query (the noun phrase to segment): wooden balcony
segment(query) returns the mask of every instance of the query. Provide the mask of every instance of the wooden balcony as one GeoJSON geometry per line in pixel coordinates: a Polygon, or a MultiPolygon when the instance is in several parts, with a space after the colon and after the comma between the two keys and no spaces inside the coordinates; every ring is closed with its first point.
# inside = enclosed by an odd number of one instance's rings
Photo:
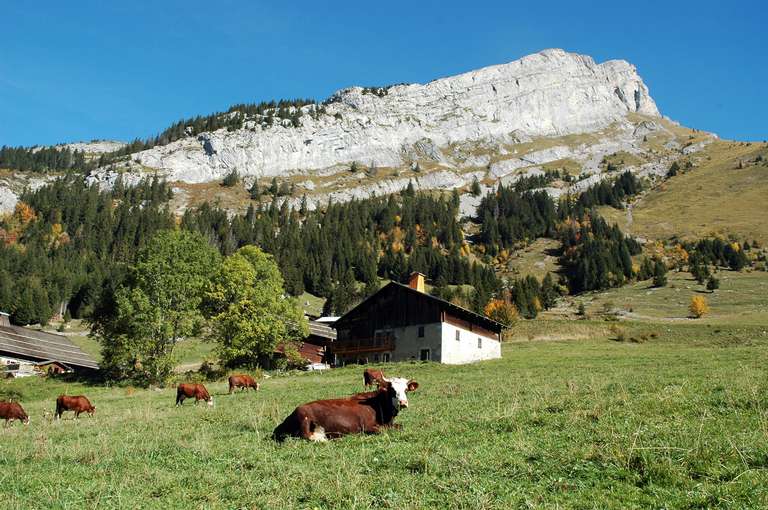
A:
{"type": "Polygon", "coordinates": [[[362,353],[385,352],[394,350],[395,346],[395,340],[394,336],[378,336],[371,338],[358,338],[342,341],[333,342],[329,349],[334,355],[346,355],[362,353]]]}

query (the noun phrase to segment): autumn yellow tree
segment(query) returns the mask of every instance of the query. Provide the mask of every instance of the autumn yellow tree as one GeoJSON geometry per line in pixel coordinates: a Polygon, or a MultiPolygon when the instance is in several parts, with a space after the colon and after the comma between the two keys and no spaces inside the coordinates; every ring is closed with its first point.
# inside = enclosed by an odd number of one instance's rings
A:
{"type": "Polygon", "coordinates": [[[709,312],[709,307],[705,297],[701,296],[692,296],[691,301],[689,308],[691,315],[695,318],[700,318],[709,312]]]}
{"type": "Polygon", "coordinates": [[[489,301],[484,310],[485,315],[507,327],[513,326],[519,320],[519,312],[513,303],[503,299],[493,299],[489,301]]]}

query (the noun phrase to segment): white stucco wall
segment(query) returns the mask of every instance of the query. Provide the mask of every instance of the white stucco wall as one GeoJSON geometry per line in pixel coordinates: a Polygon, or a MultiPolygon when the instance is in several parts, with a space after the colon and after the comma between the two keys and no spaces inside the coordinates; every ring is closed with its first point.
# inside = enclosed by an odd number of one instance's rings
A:
{"type": "MultiPolygon", "coordinates": [[[[502,357],[500,343],[497,339],[446,323],[421,324],[424,328],[424,337],[418,337],[419,325],[383,330],[391,332],[395,337],[395,349],[390,352],[390,362],[420,360],[422,349],[430,349],[430,361],[448,364],[461,364],[502,357]],[[456,330],[461,331],[460,342],[456,340],[456,330]],[[478,347],[478,338],[482,338],[481,347],[478,347]]],[[[375,354],[367,355],[368,363],[383,362],[383,353],[377,353],[378,359],[375,354]]],[[[350,363],[356,362],[351,359],[346,361],[350,363]]]]}
{"type": "Polygon", "coordinates": [[[391,329],[395,336],[395,349],[392,353],[391,361],[399,361],[420,360],[421,349],[430,349],[430,361],[440,361],[441,357],[442,340],[441,323],[434,323],[430,324],[423,324],[424,330],[424,337],[419,339],[418,335],[419,325],[391,329]]]}
{"type": "Polygon", "coordinates": [[[470,331],[448,323],[442,323],[442,346],[441,351],[442,355],[441,362],[447,364],[458,364],[469,363],[483,360],[501,358],[501,347],[500,343],[497,339],[479,334],[475,331],[470,331]],[[456,341],[456,331],[460,331],[460,340],[456,341]],[[478,338],[481,338],[481,347],[478,347],[478,338]]]}

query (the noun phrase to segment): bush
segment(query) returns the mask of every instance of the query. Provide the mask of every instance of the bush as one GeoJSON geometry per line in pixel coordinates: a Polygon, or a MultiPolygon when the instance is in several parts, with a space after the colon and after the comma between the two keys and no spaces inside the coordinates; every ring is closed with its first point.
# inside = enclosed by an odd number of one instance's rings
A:
{"type": "Polygon", "coordinates": [[[706,287],[709,291],[713,292],[718,289],[720,284],[718,279],[713,276],[710,276],[709,281],[708,279],[706,287]]]}
{"type": "Polygon", "coordinates": [[[625,328],[615,325],[610,327],[610,331],[614,336],[616,341],[621,342],[626,342],[628,339],[628,335],[625,328]]]}
{"type": "Polygon", "coordinates": [[[703,296],[692,296],[689,308],[690,312],[693,318],[700,318],[709,312],[709,308],[708,304],[706,300],[703,296]]]}
{"type": "Polygon", "coordinates": [[[240,182],[240,176],[236,170],[232,170],[222,181],[222,186],[227,187],[232,187],[236,185],[240,182]]]}

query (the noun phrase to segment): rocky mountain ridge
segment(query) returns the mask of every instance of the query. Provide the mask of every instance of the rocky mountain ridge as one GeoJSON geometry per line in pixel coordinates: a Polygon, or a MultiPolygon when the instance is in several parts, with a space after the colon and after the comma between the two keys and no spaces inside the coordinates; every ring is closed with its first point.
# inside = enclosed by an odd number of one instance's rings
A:
{"type": "MultiPolygon", "coordinates": [[[[575,179],[546,188],[552,195],[584,187],[607,176],[605,159],[613,154],[627,154],[623,166],[646,175],[662,173],[681,150],[696,150],[669,120],[663,118],[634,66],[620,59],[598,64],[590,57],[553,48],[507,63],[421,84],[407,84],[376,88],[349,87],[338,91],[321,105],[311,104],[289,109],[295,121],[243,114],[242,128],[193,133],[173,142],[138,152],[91,173],[89,180],[109,187],[119,174],[129,183],[155,173],[174,183],[180,199],[175,202],[180,211],[196,202],[188,186],[219,182],[235,170],[248,186],[255,180],[276,178],[293,182],[296,193],[287,199],[297,203],[305,193],[311,206],[320,202],[396,192],[412,182],[417,189],[441,189],[464,188],[476,179],[488,187],[560,167],[575,179]]],[[[10,185],[6,181],[5,192],[0,197],[8,209],[10,185]]],[[[697,141],[704,145],[710,138],[697,141]]]]}

